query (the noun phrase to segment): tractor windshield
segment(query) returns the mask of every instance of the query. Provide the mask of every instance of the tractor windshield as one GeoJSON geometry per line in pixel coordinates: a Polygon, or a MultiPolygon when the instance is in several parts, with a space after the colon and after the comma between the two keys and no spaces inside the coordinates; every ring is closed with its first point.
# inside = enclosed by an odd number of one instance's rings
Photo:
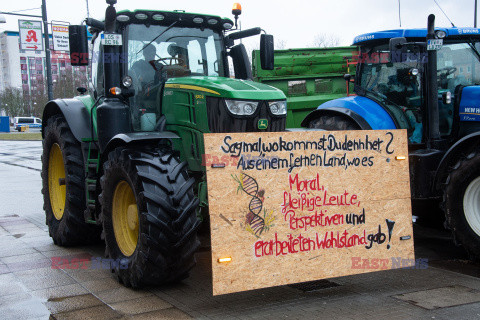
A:
{"type": "Polygon", "coordinates": [[[387,110],[395,120],[399,128],[408,129],[409,137],[412,142],[420,142],[422,137],[421,120],[422,115],[421,110],[422,100],[421,73],[420,71],[424,63],[425,55],[419,52],[408,51],[404,53],[394,54],[390,60],[389,46],[387,44],[370,47],[363,47],[359,57],[359,62],[360,66],[356,81],[358,94],[364,95],[383,104],[387,110]]]}
{"type": "Polygon", "coordinates": [[[226,76],[224,60],[226,56],[224,50],[223,39],[220,33],[210,29],[180,27],[174,24],[169,27],[156,25],[147,26],[140,24],[132,24],[127,27],[128,47],[128,63],[125,71],[132,79],[132,84],[135,94],[130,101],[133,128],[137,131],[152,131],[156,125],[161,115],[161,94],[163,85],[167,79],[172,78],[192,76],[226,76]]]}
{"type": "Polygon", "coordinates": [[[167,78],[189,76],[225,76],[224,59],[224,52],[221,35],[210,29],[203,29],[180,27],[175,26],[171,27],[155,25],[149,26],[138,24],[128,25],[128,73],[133,79],[139,89],[149,83],[163,81],[167,78]]]}

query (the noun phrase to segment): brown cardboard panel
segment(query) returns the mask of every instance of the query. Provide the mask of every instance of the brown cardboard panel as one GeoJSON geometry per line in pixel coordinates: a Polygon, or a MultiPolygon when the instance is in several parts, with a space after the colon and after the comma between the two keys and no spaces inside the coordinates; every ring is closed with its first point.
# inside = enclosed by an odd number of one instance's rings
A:
{"type": "Polygon", "coordinates": [[[205,156],[212,241],[213,295],[215,295],[393,268],[411,264],[414,260],[408,164],[407,135],[405,130],[361,131],[339,132],[315,131],[303,132],[205,134],[205,156]],[[231,257],[231,262],[219,263],[218,258],[231,257]]]}

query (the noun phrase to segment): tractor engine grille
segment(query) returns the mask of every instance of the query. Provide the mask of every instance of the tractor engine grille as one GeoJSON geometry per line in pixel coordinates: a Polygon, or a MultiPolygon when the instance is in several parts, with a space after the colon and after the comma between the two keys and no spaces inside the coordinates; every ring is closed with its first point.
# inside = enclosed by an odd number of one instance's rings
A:
{"type": "Polygon", "coordinates": [[[285,130],[286,124],[286,116],[272,116],[267,107],[267,103],[264,101],[260,103],[257,110],[253,116],[235,116],[228,111],[222,98],[207,97],[207,113],[210,132],[215,133],[251,132],[260,132],[264,131],[269,132],[280,132],[285,130]],[[267,129],[263,130],[258,129],[258,123],[259,119],[268,119],[268,125],[267,129]]]}

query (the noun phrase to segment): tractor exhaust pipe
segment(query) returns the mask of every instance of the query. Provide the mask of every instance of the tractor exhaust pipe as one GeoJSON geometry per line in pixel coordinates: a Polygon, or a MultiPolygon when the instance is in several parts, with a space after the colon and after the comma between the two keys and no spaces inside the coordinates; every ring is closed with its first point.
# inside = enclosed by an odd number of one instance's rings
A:
{"type": "MultiPolygon", "coordinates": [[[[437,74],[437,54],[436,50],[427,50],[427,82],[427,110],[428,124],[425,132],[427,148],[435,148],[437,143],[440,139],[439,122],[438,93],[437,74]]],[[[428,17],[427,38],[427,44],[429,39],[435,39],[435,15],[431,14],[428,17]]]]}
{"type": "MultiPolygon", "coordinates": [[[[118,47],[109,45],[110,46],[104,46],[104,61],[105,93],[105,97],[115,97],[110,92],[110,88],[115,87],[119,87],[119,83],[120,81],[118,71],[119,67],[118,54],[118,47]]],[[[109,5],[106,10],[105,17],[105,34],[115,33],[116,25],[116,10],[114,6],[117,0],[106,0],[109,5]]]]}
{"type": "MultiPolygon", "coordinates": [[[[103,153],[106,149],[109,142],[116,134],[131,132],[131,125],[129,109],[127,105],[114,93],[110,89],[116,87],[120,87],[120,61],[119,56],[120,50],[120,46],[104,45],[104,72],[105,100],[97,108],[97,133],[100,151],[103,153]]],[[[116,33],[116,10],[114,6],[117,0],[107,0],[108,6],[106,10],[105,21],[105,35],[116,33]]]]}

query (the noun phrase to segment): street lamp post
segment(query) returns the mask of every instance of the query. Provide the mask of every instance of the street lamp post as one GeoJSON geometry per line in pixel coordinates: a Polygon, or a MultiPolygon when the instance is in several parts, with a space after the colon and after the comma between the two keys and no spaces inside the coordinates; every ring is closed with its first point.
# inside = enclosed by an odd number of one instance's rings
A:
{"type": "MultiPolygon", "coordinates": [[[[46,0],[42,0],[42,16],[37,15],[23,14],[7,12],[0,12],[1,14],[30,17],[41,18],[44,26],[44,39],[46,58],[47,76],[46,74],[47,82],[47,88],[48,100],[53,100],[52,78],[51,71],[51,55],[50,53],[48,24],[46,8],[46,0]]],[[[0,16],[0,23],[5,23],[6,20],[0,16]]]]}
{"type": "Polygon", "coordinates": [[[44,26],[45,34],[45,44],[47,75],[47,81],[48,101],[53,100],[53,89],[51,69],[51,60],[50,45],[48,28],[48,24],[46,6],[46,0],[42,0],[42,18],[44,26]]]}

